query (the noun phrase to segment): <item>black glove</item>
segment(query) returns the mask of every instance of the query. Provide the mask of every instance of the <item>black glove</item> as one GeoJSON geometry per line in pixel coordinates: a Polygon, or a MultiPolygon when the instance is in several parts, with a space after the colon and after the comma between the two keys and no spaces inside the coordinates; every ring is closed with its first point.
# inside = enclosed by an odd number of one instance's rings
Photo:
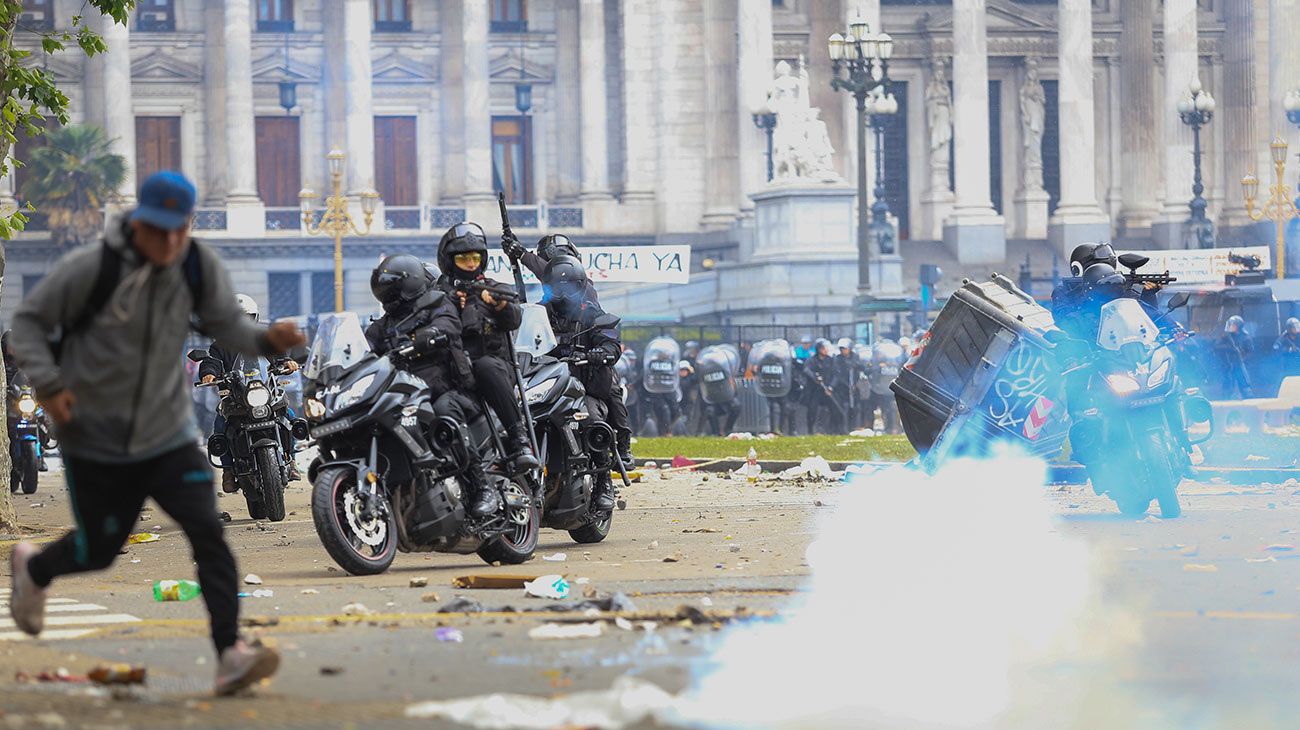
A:
{"type": "Polygon", "coordinates": [[[526,251],[525,247],[521,244],[517,238],[512,234],[503,234],[502,239],[502,249],[512,261],[516,261],[520,259],[526,251]]]}
{"type": "Polygon", "coordinates": [[[415,346],[417,351],[421,353],[427,353],[432,351],[446,341],[446,335],[434,328],[426,328],[418,332],[415,337],[415,346]]]}

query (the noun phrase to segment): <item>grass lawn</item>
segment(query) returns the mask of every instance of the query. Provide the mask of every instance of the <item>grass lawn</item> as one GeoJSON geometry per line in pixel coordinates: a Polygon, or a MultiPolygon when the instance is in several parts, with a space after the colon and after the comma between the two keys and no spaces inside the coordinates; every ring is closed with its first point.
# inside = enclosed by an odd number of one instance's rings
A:
{"type": "Polygon", "coordinates": [[[677,455],[693,458],[746,457],[751,446],[755,449],[760,460],[798,461],[809,455],[820,455],[830,461],[857,461],[866,460],[905,461],[914,457],[916,453],[905,437],[885,435],[867,438],[831,435],[779,437],[772,440],[734,441],[719,437],[689,437],[639,438],[632,448],[637,458],[669,459],[677,455]]]}

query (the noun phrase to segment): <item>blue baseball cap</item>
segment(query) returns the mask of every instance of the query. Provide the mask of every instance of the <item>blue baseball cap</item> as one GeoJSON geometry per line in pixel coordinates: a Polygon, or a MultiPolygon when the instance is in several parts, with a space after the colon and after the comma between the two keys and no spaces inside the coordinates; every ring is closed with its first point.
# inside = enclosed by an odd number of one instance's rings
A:
{"type": "Polygon", "coordinates": [[[185,226],[194,212],[196,201],[196,188],[184,175],[175,171],[162,171],[150,175],[141,185],[138,200],[138,206],[130,216],[130,220],[138,220],[164,230],[177,230],[185,226]]]}

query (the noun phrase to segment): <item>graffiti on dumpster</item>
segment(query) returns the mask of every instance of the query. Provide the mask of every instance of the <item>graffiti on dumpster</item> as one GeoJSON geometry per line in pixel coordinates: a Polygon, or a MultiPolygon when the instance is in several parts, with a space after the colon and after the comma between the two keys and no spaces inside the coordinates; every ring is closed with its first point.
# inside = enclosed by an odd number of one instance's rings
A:
{"type": "Polygon", "coordinates": [[[1030,347],[1018,346],[1007,356],[987,401],[989,415],[1000,429],[1018,430],[1042,399],[1050,404],[1052,400],[1047,397],[1052,373],[1041,354],[1030,347]]]}

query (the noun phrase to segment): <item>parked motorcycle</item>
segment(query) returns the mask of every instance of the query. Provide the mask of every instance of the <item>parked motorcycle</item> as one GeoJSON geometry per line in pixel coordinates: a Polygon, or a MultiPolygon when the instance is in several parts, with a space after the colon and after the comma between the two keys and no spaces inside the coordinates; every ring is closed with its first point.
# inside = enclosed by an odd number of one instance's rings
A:
{"type": "MultiPolygon", "coordinates": [[[[1100,309],[1100,324],[1095,344],[1069,339],[1058,331],[1051,331],[1046,339],[1054,343],[1058,358],[1066,362],[1067,394],[1073,424],[1068,432],[1074,458],[1085,465],[1096,494],[1109,494],[1124,515],[1142,515],[1153,499],[1157,501],[1163,518],[1173,518],[1182,514],[1176,489],[1190,468],[1192,447],[1211,438],[1213,430],[1195,441],[1189,437],[1187,423],[1212,423],[1210,403],[1194,389],[1184,389],[1179,382],[1175,359],[1169,345],[1191,335],[1179,328],[1163,334],[1137,300],[1124,298],[1107,302],[1100,309]]],[[[1169,313],[1186,303],[1185,293],[1171,299],[1169,313]]]]}
{"type": "Polygon", "coordinates": [[[320,453],[307,472],[313,485],[312,514],[317,532],[331,558],[353,575],[379,574],[388,569],[398,552],[476,553],[487,563],[519,564],[529,559],[536,548],[541,520],[539,491],[527,475],[513,476],[503,468],[502,428],[486,407],[467,425],[436,416],[427,384],[396,364],[416,353],[414,343],[380,357],[371,350],[356,313],[342,313],[323,317],[304,369],[304,409],[320,453]],[[475,486],[466,482],[472,442],[477,445],[489,488],[498,489],[502,505],[498,512],[478,520],[470,515],[462,497],[475,486]]]}
{"type": "MultiPolygon", "coordinates": [[[[284,493],[290,479],[292,455],[289,434],[300,440],[308,437],[307,424],[303,419],[289,419],[285,392],[277,377],[289,371],[275,369],[265,374],[257,371],[243,372],[236,368],[228,371],[209,384],[197,383],[196,387],[215,387],[220,397],[217,412],[225,418],[225,432],[212,433],[207,442],[208,457],[214,467],[222,468],[221,457],[227,457],[225,468],[233,471],[237,487],[244,493],[250,517],[278,522],[286,517],[284,493]]],[[[207,350],[194,349],[186,355],[191,361],[199,362],[209,357],[207,350]]]]}
{"type": "Polygon", "coordinates": [[[613,429],[607,424],[604,404],[586,394],[585,388],[569,368],[586,366],[585,353],[579,350],[569,357],[559,359],[546,354],[554,348],[556,341],[544,306],[525,303],[523,320],[516,337],[516,351],[524,381],[526,397],[544,466],[544,507],[542,521],[544,527],[568,531],[574,541],[583,544],[600,542],[608,535],[612,522],[612,511],[596,511],[592,504],[592,491],[599,485],[608,485],[615,462],[613,429]]]}
{"type": "Polygon", "coordinates": [[[47,446],[52,443],[43,410],[34,397],[32,389],[29,385],[11,385],[8,416],[13,424],[12,441],[10,445],[11,453],[10,493],[35,494],[38,486],[38,474],[42,469],[47,446]]]}

